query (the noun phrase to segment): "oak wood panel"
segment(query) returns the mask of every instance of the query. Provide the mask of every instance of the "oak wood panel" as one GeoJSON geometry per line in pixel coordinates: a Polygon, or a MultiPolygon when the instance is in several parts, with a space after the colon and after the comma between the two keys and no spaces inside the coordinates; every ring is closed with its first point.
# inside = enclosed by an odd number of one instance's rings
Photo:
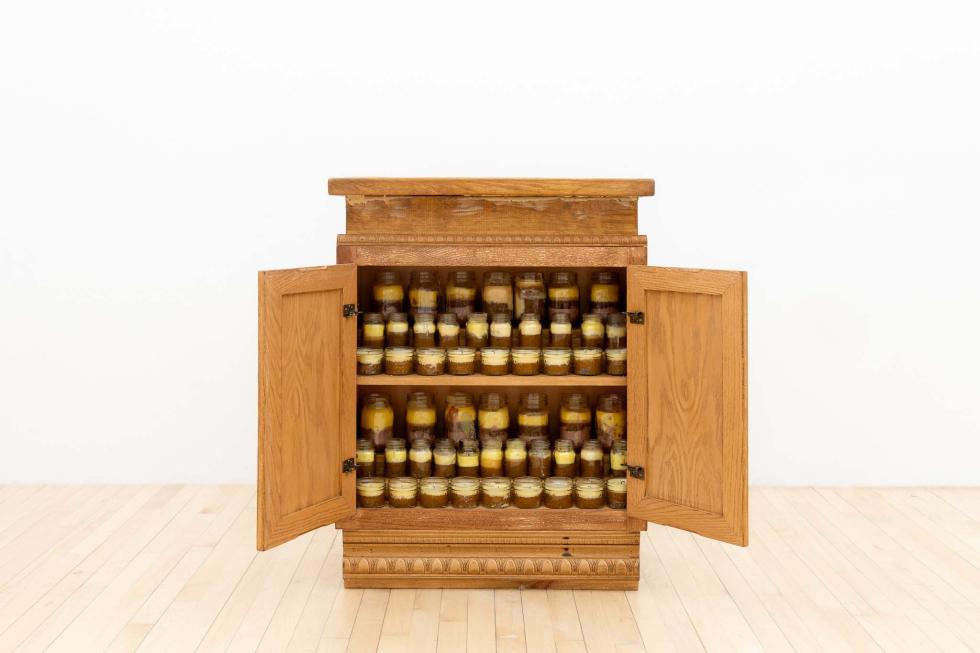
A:
{"type": "Polygon", "coordinates": [[[606,374],[594,376],[584,376],[572,374],[561,376],[552,376],[541,374],[530,376],[505,375],[501,376],[487,376],[480,374],[460,375],[421,376],[416,374],[406,375],[396,375],[381,374],[366,376],[357,376],[357,386],[489,386],[552,387],[556,386],[567,387],[626,387],[626,376],[614,376],[606,374]]]}
{"type": "Polygon", "coordinates": [[[692,531],[712,538],[743,545],[747,544],[747,433],[745,273],[634,266],[628,269],[627,298],[629,310],[646,313],[646,324],[628,324],[628,456],[630,464],[645,466],[645,480],[630,478],[628,488],[628,513],[632,516],[692,531]]]}
{"type": "MultiPolygon", "coordinates": [[[[491,243],[439,244],[392,244],[337,244],[337,262],[355,262],[359,265],[394,266],[483,266],[505,267],[523,264],[527,268],[610,267],[625,266],[630,264],[633,248],[624,246],[582,245],[557,245],[546,247],[536,244],[518,245],[514,244],[498,245],[491,243]]],[[[338,243],[342,243],[346,240],[338,237],[338,243]]]]}
{"type": "Polygon", "coordinates": [[[328,180],[328,192],[332,195],[398,196],[402,195],[556,197],[627,197],[650,196],[654,195],[654,181],[650,179],[557,179],[535,178],[333,178],[328,180]]]}
{"type": "Polygon", "coordinates": [[[342,460],[354,456],[356,396],[354,380],[356,336],[355,320],[342,316],[342,305],[356,302],[355,265],[344,265],[260,273],[259,324],[260,355],[257,539],[258,549],[266,549],[354,511],[354,474],[341,474],[342,460]]]}
{"type": "Polygon", "coordinates": [[[346,199],[346,230],[348,234],[428,233],[445,234],[483,233],[494,234],[605,234],[632,235],[637,233],[637,200],[632,198],[527,198],[416,196],[394,197],[375,197],[353,196],[346,199]]]}
{"type": "Polygon", "coordinates": [[[343,529],[364,529],[375,530],[384,528],[414,530],[448,529],[453,530],[477,530],[498,529],[508,531],[530,530],[537,531],[548,530],[625,531],[627,519],[625,511],[605,508],[587,510],[574,508],[555,510],[545,508],[535,509],[521,509],[514,507],[499,509],[491,509],[480,507],[469,509],[456,509],[449,507],[440,509],[383,507],[370,509],[358,509],[353,516],[337,521],[337,527],[343,529]]]}

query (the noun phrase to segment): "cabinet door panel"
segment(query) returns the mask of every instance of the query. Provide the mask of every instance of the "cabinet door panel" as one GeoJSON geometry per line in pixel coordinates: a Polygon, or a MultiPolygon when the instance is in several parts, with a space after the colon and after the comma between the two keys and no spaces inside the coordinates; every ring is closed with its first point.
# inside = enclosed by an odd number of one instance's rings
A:
{"type": "Polygon", "coordinates": [[[643,311],[645,322],[628,324],[628,464],[645,468],[643,480],[630,476],[628,483],[628,515],[690,531],[715,539],[742,545],[747,544],[747,405],[746,380],[746,274],[738,272],[629,266],[627,279],[628,311],[643,311]]]}
{"type": "Polygon", "coordinates": [[[355,376],[356,318],[343,316],[343,305],[356,303],[355,266],[350,264],[317,268],[263,272],[259,276],[259,414],[257,547],[263,550],[354,513],[355,504],[355,474],[342,472],[343,461],[355,455],[355,376]]]}

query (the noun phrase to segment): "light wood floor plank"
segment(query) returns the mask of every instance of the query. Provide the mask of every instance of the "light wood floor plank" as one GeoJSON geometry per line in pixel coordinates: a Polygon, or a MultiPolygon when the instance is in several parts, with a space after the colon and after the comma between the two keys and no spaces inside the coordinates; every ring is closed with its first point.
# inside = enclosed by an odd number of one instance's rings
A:
{"type": "Polygon", "coordinates": [[[466,646],[467,653],[493,653],[496,649],[496,631],[494,609],[495,609],[494,590],[468,590],[467,603],[467,620],[468,624],[466,646]]]}
{"type": "Polygon", "coordinates": [[[523,653],[527,650],[524,632],[524,621],[521,591],[512,589],[494,590],[494,612],[496,643],[496,653],[523,653]]]}
{"type": "Polygon", "coordinates": [[[461,589],[444,589],[441,593],[437,640],[437,653],[455,653],[461,649],[465,650],[467,638],[468,591],[461,589]]]}
{"type": "MultiPolygon", "coordinates": [[[[373,653],[377,651],[390,597],[390,590],[368,589],[364,591],[346,648],[347,653],[373,653]]],[[[332,649],[327,647],[326,651],[343,650],[339,648],[332,649]]]]}

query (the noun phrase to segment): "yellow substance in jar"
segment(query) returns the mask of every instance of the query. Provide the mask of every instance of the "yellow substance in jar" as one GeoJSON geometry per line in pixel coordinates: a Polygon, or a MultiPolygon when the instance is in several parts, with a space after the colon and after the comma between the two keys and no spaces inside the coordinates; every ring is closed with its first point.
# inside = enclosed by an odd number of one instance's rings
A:
{"type": "Polygon", "coordinates": [[[398,450],[386,449],[385,454],[385,459],[387,463],[396,463],[405,462],[407,458],[407,452],[404,450],[398,450]]]}
{"type": "Polygon", "coordinates": [[[625,418],[623,413],[619,412],[608,412],[597,410],[596,417],[598,429],[606,433],[612,434],[613,438],[622,437],[625,430],[625,418]]]}
{"type": "Polygon", "coordinates": [[[392,411],[384,409],[369,409],[362,410],[361,416],[361,424],[362,428],[372,431],[378,431],[393,427],[393,415],[392,411]]]}
{"type": "Polygon", "coordinates": [[[584,499],[596,499],[601,498],[603,490],[601,483],[595,483],[597,484],[580,485],[575,489],[578,496],[584,499]]]}
{"type": "Polygon", "coordinates": [[[460,329],[458,325],[454,324],[446,324],[440,323],[438,326],[438,330],[440,337],[445,338],[454,338],[458,336],[460,329]]]}
{"type": "Polygon", "coordinates": [[[509,495],[511,487],[509,482],[490,482],[484,481],[482,484],[483,493],[488,496],[495,497],[504,497],[509,495]]]}
{"type": "Polygon", "coordinates": [[[538,349],[533,349],[529,351],[512,350],[511,355],[515,364],[526,363],[534,364],[539,360],[540,352],[538,349]]]}
{"type": "Polygon", "coordinates": [[[524,449],[508,448],[505,453],[505,456],[508,461],[518,461],[523,460],[527,458],[527,451],[524,449]]]}
{"type": "Polygon", "coordinates": [[[497,366],[506,364],[509,356],[509,349],[499,349],[485,348],[481,350],[481,359],[484,364],[496,365],[497,366]]]}
{"type": "Polygon", "coordinates": [[[413,327],[414,333],[423,335],[434,334],[436,331],[436,327],[434,322],[430,322],[416,321],[413,327]]]}
{"type": "Polygon", "coordinates": [[[554,457],[555,463],[560,465],[573,464],[575,460],[576,455],[574,451],[554,451],[554,457]]]}
{"type": "Polygon", "coordinates": [[[478,414],[479,425],[484,428],[500,430],[506,430],[509,426],[509,411],[505,408],[494,410],[480,410],[478,414]]]}
{"type": "Polygon", "coordinates": [[[560,411],[560,418],[563,423],[589,423],[591,420],[591,411],[587,410],[580,411],[569,409],[562,407],[560,411]]]}
{"type": "Polygon", "coordinates": [[[617,362],[626,360],[627,351],[624,347],[623,349],[606,349],[606,355],[607,361],[615,361],[617,362]]]}
{"type": "Polygon", "coordinates": [[[626,470],[626,455],[621,453],[610,453],[610,463],[611,469],[616,470],[626,470]]]}
{"type": "Polygon", "coordinates": [[[455,363],[463,363],[475,361],[475,351],[471,350],[449,350],[447,353],[448,360],[455,363]]]}
{"type": "Polygon", "coordinates": [[[618,337],[626,337],[626,327],[622,326],[610,325],[606,330],[606,335],[611,338],[618,337]]]}
{"type": "Polygon", "coordinates": [[[436,422],[436,409],[432,407],[425,408],[409,407],[406,414],[406,421],[413,426],[433,426],[436,422]]]}
{"type": "Polygon", "coordinates": [[[569,363],[571,356],[571,352],[569,350],[560,352],[544,351],[543,355],[544,362],[549,365],[557,365],[569,363]]]}
{"type": "Polygon", "coordinates": [[[519,332],[526,336],[531,336],[540,334],[542,330],[540,322],[528,322],[522,321],[519,326],[519,332]]]}
{"type": "Polygon", "coordinates": [[[422,463],[427,462],[432,459],[432,452],[428,449],[416,449],[414,448],[409,451],[409,459],[415,462],[422,463]]]}
{"type": "Polygon", "coordinates": [[[489,462],[499,462],[503,460],[503,451],[500,449],[485,449],[480,452],[481,463],[485,464],[489,462]]]}
{"type": "Polygon", "coordinates": [[[569,287],[548,287],[548,295],[551,300],[560,301],[573,301],[579,299],[579,290],[577,286],[573,286],[569,287]]]}
{"type": "Polygon", "coordinates": [[[550,332],[555,335],[566,335],[571,334],[572,330],[571,322],[552,322],[550,326],[550,332]]]}
{"type": "Polygon", "coordinates": [[[460,496],[471,496],[476,495],[479,489],[479,483],[474,483],[472,484],[453,484],[451,487],[453,494],[460,496]]]}
{"type": "Polygon", "coordinates": [[[495,322],[490,324],[489,329],[491,335],[495,337],[503,337],[510,338],[512,329],[510,322],[495,322]]]}
{"type": "Polygon", "coordinates": [[[594,283],[591,287],[591,301],[599,303],[611,303],[619,301],[619,286],[615,284],[594,283]]]}
{"type": "Polygon", "coordinates": [[[411,361],[414,351],[410,348],[393,350],[389,349],[385,351],[385,357],[387,361],[396,362],[404,362],[411,361]]]}
{"type": "Polygon", "coordinates": [[[484,322],[471,321],[467,321],[466,332],[471,335],[478,338],[486,337],[489,331],[489,324],[484,322]]]}
{"type": "Polygon", "coordinates": [[[435,308],[438,303],[438,290],[411,288],[409,294],[411,307],[435,308]]]}
{"type": "Polygon", "coordinates": [[[548,413],[518,413],[518,424],[521,426],[548,426],[548,413]]]}
{"type": "Polygon", "coordinates": [[[402,286],[398,285],[373,286],[373,295],[374,299],[380,302],[398,302],[403,300],[404,296],[404,290],[402,286]]]}
{"type": "Polygon", "coordinates": [[[375,458],[375,453],[371,450],[358,450],[356,454],[356,459],[357,463],[373,463],[375,458]]]}
{"type": "Polygon", "coordinates": [[[387,329],[388,333],[407,333],[408,329],[408,321],[391,321],[387,323],[387,329]]]}
{"type": "Polygon", "coordinates": [[[424,495],[431,496],[440,496],[448,493],[448,484],[428,483],[422,482],[420,485],[420,490],[424,495]]]}
{"type": "Polygon", "coordinates": [[[438,452],[434,454],[435,463],[438,465],[448,465],[455,464],[456,460],[456,456],[455,452],[445,453],[441,453],[438,452]]]}
{"type": "Polygon", "coordinates": [[[476,289],[464,287],[448,286],[446,292],[447,300],[464,301],[468,301],[475,300],[476,294],[476,289]]]}
{"type": "Polygon", "coordinates": [[[551,486],[546,486],[544,491],[548,494],[552,496],[567,496],[571,494],[572,488],[571,483],[566,486],[561,486],[557,487],[551,486]]]}
{"type": "Polygon", "coordinates": [[[383,338],[385,326],[383,323],[371,323],[363,325],[363,333],[365,337],[376,338],[383,338]]]}
{"type": "Polygon", "coordinates": [[[513,298],[513,294],[509,286],[485,286],[483,290],[483,299],[485,303],[512,305],[513,298]]]}
{"type": "Polygon", "coordinates": [[[465,453],[459,453],[457,457],[457,464],[461,467],[475,467],[479,466],[480,456],[478,452],[467,452],[465,453]]]}
{"type": "Polygon", "coordinates": [[[581,332],[583,336],[596,336],[601,337],[604,333],[605,329],[601,321],[595,320],[588,320],[581,323],[581,332]]]}
{"type": "Polygon", "coordinates": [[[471,405],[469,406],[449,406],[447,407],[445,416],[447,421],[451,421],[453,419],[458,422],[474,422],[476,419],[476,409],[471,405]]]}
{"type": "Polygon", "coordinates": [[[357,357],[357,361],[363,365],[376,364],[380,364],[383,356],[383,351],[379,349],[376,351],[371,351],[363,353],[358,351],[357,357]]]}
{"type": "Polygon", "coordinates": [[[514,484],[513,489],[515,496],[531,498],[539,496],[542,491],[541,485],[531,484],[514,484]]]}
{"type": "Polygon", "coordinates": [[[603,456],[603,452],[601,448],[586,448],[584,446],[580,453],[581,460],[597,461],[602,460],[603,456]]]}
{"type": "Polygon", "coordinates": [[[417,492],[417,486],[410,486],[402,488],[389,487],[389,497],[395,499],[411,499],[415,497],[417,492]]]}
{"type": "Polygon", "coordinates": [[[445,355],[444,350],[439,350],[432,353],[417,353],[417,358],[419,364],[426,365],[436,365],[445,360],[445,355]]]}
{"type": "Polygon", "coordinates": [[[375,497],[380,496],[384,491],[385,485],[382,481],[377,483],[363,484],[359,484],[357,488],[357,493],[362,496],[369,497],[375,497]]]}

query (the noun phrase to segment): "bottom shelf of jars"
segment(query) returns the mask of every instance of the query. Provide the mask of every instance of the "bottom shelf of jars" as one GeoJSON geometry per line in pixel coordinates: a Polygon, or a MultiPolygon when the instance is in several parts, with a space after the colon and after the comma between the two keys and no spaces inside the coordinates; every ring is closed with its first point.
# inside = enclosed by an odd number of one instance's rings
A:
{"type": "Polygon", "coordinates": [[[523,509],[513,506],[502,508],[488,508],[480,506],[469,508],[454,508],[450,506],[439,508],[426,508],[422,507],[402,508],[386,506],[375,508],[358,508],[353,516],[339,521],[336,525],[340,529],[399,530],[436,530],[440,529],[561,531],[566,530],[590,531],[623,530],[627,527],[628,518],[625,510],[605,507],[592,509],[572,507],[564,509],[553,509],[544,507],[523,509]]]}

